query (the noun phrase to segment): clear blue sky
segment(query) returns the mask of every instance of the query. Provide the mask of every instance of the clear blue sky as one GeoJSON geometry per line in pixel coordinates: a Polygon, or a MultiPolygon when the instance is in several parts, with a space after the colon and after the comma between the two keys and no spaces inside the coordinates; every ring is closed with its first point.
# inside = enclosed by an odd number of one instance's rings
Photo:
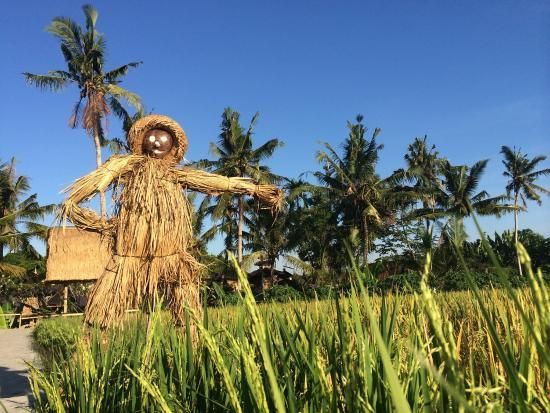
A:
{"type": "MultiPolygon", "coordinates": [[[[550,154],[550,2],[546,1],[317,1],[139,1],[94,1],[99,12],[98,29],[107,36],[107,69],[138,59],[145,63],[126,77],[123,86],[139,94],[149,110],[171,116],[180,122],[190,138],[189,161],[207,157],[209,143],[218,137],[221,111],[228,105],[240,112],[245,124],[256,110],[261,113],[255,140],[257,145],[274,136],[286,142],[269,163],[276,173],[292,176],[318,168],[314,156],[323,140],[337,146],[347,135],[346,122],[362,112],[369,127],[381,127],[380,141],[384,146],[379,169],[383,175],[403,166],[403,154],[414,137],[425,135],[454,163],[470,163],[490,157],[489,168],[480,186],[494,196],[503,192],[505,183],[499,151],[501,145],[518,146],[529,154],[550,154]]],[[[0,71],[2,98],[0,110],[0,159],[7,160],[13,155],[19,160],[19,173],[30,176],[41,203],[61,202],[60,189],[94,168],[93,144],[82,130],[70,130],[66,124],[78,94],[75,88],[58,93],[44,93],[25,84],[21,72],[42,73],[52,69],[66,69],[56,40],[43,30],[55,15],[67,16],[84,25],[80,1],[5,0],[0,18],[0,47],[4,56],[0,71]]],[[[550,199],[546,197],[544,206],[529,205],[529,213],[520,216],[520,223],[550,236],[550,199]]],[[[488,233],[512,227],[512,216],[501,219],[487,219],[482,222],[488,233]]],[[[110,121],[109,136],[120,136],[120,125],[114,120],[110,121]]],[[[550,185],[548,178],[540,183],[550,185]]]]}

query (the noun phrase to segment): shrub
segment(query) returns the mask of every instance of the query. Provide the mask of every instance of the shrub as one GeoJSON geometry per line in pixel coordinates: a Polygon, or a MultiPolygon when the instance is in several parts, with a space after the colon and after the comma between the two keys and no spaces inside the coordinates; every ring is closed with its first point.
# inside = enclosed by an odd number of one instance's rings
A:
{"type": "MultiPolygon", "coordinates": [[[[467,281],[465,272],[461,270],[451,270],[444,273],[432,275],[430,279],[430,286],[442,291],[457,291],[470,289],[467,281]]],[[[487,270],[489,271],[472,271],[471,273],[476,283],[479,288],[505,288],[496,271],[487,270]]],[[[527,285],[527,277],[520,277],[517,271],[507,268],[501,268],[506,274],[511,286],[515,288],[521,288],[527,285]]]]}
{"type": "Polygon", "coordinates": [[[304,295],[299,291],[294,288],[287,285],[276,285],[269,289],[264,292],[264,296],[266,301],[279,302],[285,302],[303,299],[304,295]]]}
{"type": "Polygon", "coordinates": [[[84,330],[81,318],[70,318],[61,317],[42,320],[36,327],[33,332],[33,336],[36,349],[40,356],[45,368],[50,368],[53,362],[62,362],[70,358],[74,352],[78,341],[83,335],[84,330]]]}
{"type": "Polygon", "coordinates": [[[2,307],[0,305],[0,329],[4,329],[8,328],[8,327],[4,314],[2,307]]]}
{"type": "Polygon", "coordinates": [[[329,299],[333,299],[342,294],[341,288],[340,290],[332,286],[325,286],[321,286],[313,287],[306,290],[305,293],[307,298],[315,299],[316,298],[320,300],[329,299]]]}
{"type": "Polygon", "coordinates": [[[419,291],[420,287],[420,283],[421,277],[419,273],[411,272],[401,274],[397,274],[386,277],[380,281],[376,286],[378,290],[385,291],[404,292],[419,291]]]}
{"type": "Polygon", "coordinates": [[[229,305],[237,305],[240,301],[240,294],[218,283],[214,282],[211,286],[207,287],[206,292],[206,301],[209,306],[217,307],[229,305]]]}

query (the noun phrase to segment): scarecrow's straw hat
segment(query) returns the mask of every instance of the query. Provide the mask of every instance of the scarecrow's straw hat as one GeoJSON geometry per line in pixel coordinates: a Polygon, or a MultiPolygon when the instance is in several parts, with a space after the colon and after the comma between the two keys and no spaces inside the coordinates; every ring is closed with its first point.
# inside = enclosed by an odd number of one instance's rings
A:
{"type": "Polygon", "coordinates": [[[154,114],[143,117],[134,123],[129,132],[128,137],[128,141],[133,153],[136,154],[143,154],[143,140],[147,132],[153,129],[163,129],[170,133],[175,139],[174,146],[169,156],[168,157],[178,162],[182,160],[188,146],[188,141],[185,133],[179,124],[169,117],[162,115],[158,115],[154,114]]]}

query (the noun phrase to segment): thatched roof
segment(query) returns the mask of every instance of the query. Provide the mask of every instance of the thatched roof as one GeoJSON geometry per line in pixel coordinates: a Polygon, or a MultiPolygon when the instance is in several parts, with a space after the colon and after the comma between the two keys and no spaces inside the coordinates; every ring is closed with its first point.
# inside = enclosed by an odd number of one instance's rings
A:
{"type": "Polygon", "coordinates": [[[46,282],[70,281],[90,281],[97,280],[103,273],[109,261],[111,254],[109,246],[106,238],[102,238],[100,234],[93,232],[80,230],[73,227],[60,227],[50,229],[48,237],[47,267],[46,282]]]}

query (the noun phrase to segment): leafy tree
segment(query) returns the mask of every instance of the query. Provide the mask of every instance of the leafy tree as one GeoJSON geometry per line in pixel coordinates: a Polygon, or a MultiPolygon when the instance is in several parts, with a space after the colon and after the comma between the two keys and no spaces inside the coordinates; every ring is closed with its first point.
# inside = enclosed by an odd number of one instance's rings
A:
{"type": "Polygon", "coordinates": [[[408,219],[410,212],[404,208],[399,208],[395,215],[395,219],[381,231],[380,236],[374,247],[374,250],[380,258],[401,258],[401,262],[409,262],[406,269],[420,269],[425,257],[421,254],[428,249],[425,244],[426,230],[423,226],[421,221],[408,219]]]}
{"type": "MultiPolygon", "coordinates": [[[[503,162],[505,169],[503,175],[509,178],[506,187],[507,194],[513,196],[514,202],[514,243],[518,243],[518,229],[519,201],[521,200],[523,208],[527,208],[527,200],[535,200],[539,205],[542,203],[541,196],[543,194],[550,195],[550,190],[536,184],[537,179],[543,176],[550,175],[550,168],[536,170],[538,166],[547,156],[537,156],[530,160],[527,155],[520,152],[520,150],[512,149],[507,146],[501,146],[501,152],[504,158],[503,162]]],[[[520,274],[522,276],[522,269],[518,256],[517,261],[520,274]]]]}
{"type": "MultiPolygon", "coordinates": [[[[27,82],[44,90],[58,91],[70,85],[75,85],[79,91],[79,97],[73,109],[69,122],[70,127],[75,128],[80,124],[94,139],[96,155],[96,163],[98,167],[102,165],[101,147],[107,143],[104,137],[104,128],[108,115],[112,112],[122,118],[125,112],[121,100],[125,101],[138,110],[142,110],[140,97],[120,86],[122,77],[126,75],[130,68],[136,67],[142,62],[131,62],[109,71],[105,72],[105,40],[102,34],[97,31],[96,26],[98,11],[91,5],[84,5],[83,9],[85,17],[85,29],[67,17],[55,17],[46,30],[60,41],[60,47],[68,70],[54,70],[42,75],[32,74],[25,71],[24,75],[27,82]]],[[[105,196],[101,193],[101,214],[106,215],[105,196]]]]}
{"type": "Polygon", "coordinates": [[[327,192],[315,191],[308,194],[308,202],[294,212],[293,225],[290,236],[297,240],[295,248],[298,258],[287,257],[290,264],[297,268],[310,277],[313,284],[317,284],[322,281],[326,282],[333,276],[336,269],[340,268],[340,264],[347,264],[347,256],[343,247],[345,236],[338,223],[338,216],[327,192]],[[338,263],[338,258],[345,258],[338,263]]]}
{"type": "MultiPolygon", "coordinates": [[[[394,174],[395,181],[404,181],[412,183],[412,187],[425,210],[435,209],[436,205],[436,196],[441,187],[440,173],[442,168],[445,164],[445,160],[439,157],[439,153],[435,149],[435,145],[429,145],[427,141],[427,135],[422,138],[417,138],[408,146],[408,150],[404,157],[407,165],[405,169],[398,170],[394,174]]],[[[426,233],[431,233],[430,218],[425,216],[426,233]]]]}
{"type": "Polygon", "coordinates": [[[416,211],[415,215],[429,218],[446,217],[456,218],[458,224],[462,225],[463,219],[469,216],[474,212],[480,215],[498,215],[512,210],[511,206],[503,203],[508,198],[504,195],[492,197],[484,190],[477,192],[480,180],[488,164],[488,160],[480,160],[470,167],[464,165],[456,166],[451,165],[448,161],[444,162],[442,169],[442,174],[443,178],[442,187],[436,198],[436,208],[427,208],[416,211]]]}
{"type": "Polygon", "coordinates": [[[12,252],[21,252],[38,258],[38,254],[30,244],[30,240],[34,237],[45,240],[48,228],[36,221],[43,218],[47,214],[53,212],[55,205],[40,206],[37,200],[37,194],[25,196],[30,188],[29,179],[24,176],[17,176],[14,157],[10,163],[0,165],[0,273],[9,276],[19,276],[25,273],[25,269],[18,265],[4,261],[5,248],[12,252]]]}
{"type": "Polygon", "coordinates": [[[318,151],[317,160],[323,165],[323,171],[319,171],[314,174],[328,189],[331,195],[331,199],[339,213],[339,221],[347,230],[348,236],[352,236],[355,232],[360,231],[363,264],[367,264],[373,236],[373,229],[387,220],[391,219],[392,211],[391,203],[395,194],[390,178],[381,179],[376,171],[380,150],[384,147],[375,141],[380,129],[376,128],[370,138],[366,138],[367,128],[362,124],[363,119],[362,115],[358,115],[355,123],[348,122],[349,134],[343,145],[343,153],[341,157],[330,144],[324,143],[325,151],[318,151]]]}
{"type": "Polygon", "coordinates": [[[276,261],[281,257],[288,261],[294,259],[289,254],[294,251],[304,236],[304,226],[301,220],[300,207],[306,201],[305,193],[310,186],[302,180],[285,179],[286,183],[283,188],[285,192],[284,204],[274,217],[270,210],[265,208],[256,200],[249,200],[249,217],[246,222],[249,229],[247,240],[246,249],[259,253],[269,265],[271,281],[271,285],[274,286],[274,273],[276,261]]]}
{"type": "Polygon", "coordinates": [[[46,259],[32,250],[22,250],[24,251],[7,254],[0,263],[0,305],[16,305],[27,297],[34,297],[46,295],[51,292],[52,286],[46,285],[42,282],[45,276],[46,259]],[[15,274],[4,270],[7,265],[17,269],[15,274]]]}
{"type": "MultiPolygon", "coordinates": [[[[275,150],[283,144],[280,140],[274,139],[269,140],[257,148],[253,147],[253,138],[254,128],[257,122],[259,114],[255,113],[246,131],[240,124],[239,113],[228,107],[224,111],[222,115],[221,131],[217,144],[211,144],[211,153],[218,159],[212,160],[201,160],[197,164],[205,167],[217,174],[233,177],[249,177],[261,183],[277,183],[280,179],[266,165],[260,165],[262,161],[272,156],[275,150]]],[[[245,220],[245,211],[246,205],[243,195],[234,196],[228,193],[217,197],[214,202],[214,207],[208,211],[214,220],[222,220],[223,227],[211,230],[210,236],[222,230],[230,235],[235,225],[237,229],[236,240],[237,244],[236,249],[239,263],[243,262],[243,235],[245,220]],[[233,207],[237,216],[233,222],[227,214],[233,207]]],[[[227,240],[231,240],[230,236],[227,240]]]]}

